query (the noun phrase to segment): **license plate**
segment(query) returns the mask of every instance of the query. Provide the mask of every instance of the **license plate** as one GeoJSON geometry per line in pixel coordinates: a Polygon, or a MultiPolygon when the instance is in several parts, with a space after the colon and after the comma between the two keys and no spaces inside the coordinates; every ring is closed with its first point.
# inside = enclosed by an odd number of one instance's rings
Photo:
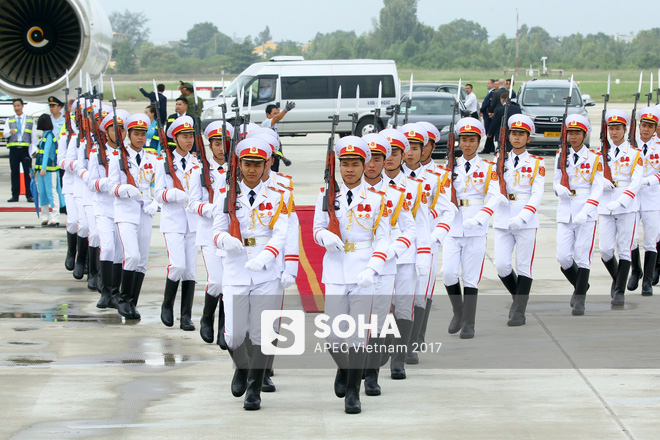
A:
{"type": "Polygon", "coordinates": [[[544,135],[546,137],[560,137],[560,132],[545,132],[544,135]]]}

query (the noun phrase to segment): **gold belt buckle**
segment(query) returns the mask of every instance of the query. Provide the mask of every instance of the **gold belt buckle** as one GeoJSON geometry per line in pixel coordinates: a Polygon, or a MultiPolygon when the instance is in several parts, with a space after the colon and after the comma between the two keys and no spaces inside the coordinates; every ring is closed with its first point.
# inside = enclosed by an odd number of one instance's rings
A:
{"type": "Polygon", "coordinates": [[[571,196],[575,196],[576,194],[576,190],[570,190],[570,194],[571,196]]]}
{"type": "Polygon", "coordinates": [[[514,201],[517,200],[517,194],[508,194],[508,198],[510,201],[514,201]]]}
{"type": "Polygon", "coordinates": [[[462,206],[469,206],[469,200],[467,199],[462,199],[459,201],[459,205],[462,206]]]}
{"type": "Polygon", "coordinates": [[[619,182],[618,181],[614,181],[613,183],[612,181],[613,187],[617,188],[619,186],[619,182]]]}
{"type": "Polygon", "coordinates": [[[346,242],[344,245],[344,248],[345,252],[351,252],[355,251],[355,243],[350,242],[346,242]]]}
{"type": "Polygon", "coordinates": [[[247,246],[252,246],[250,247],[256,246],[256,238],[252,237],[250,238],[244,238],[244,245],[247,246]]]}

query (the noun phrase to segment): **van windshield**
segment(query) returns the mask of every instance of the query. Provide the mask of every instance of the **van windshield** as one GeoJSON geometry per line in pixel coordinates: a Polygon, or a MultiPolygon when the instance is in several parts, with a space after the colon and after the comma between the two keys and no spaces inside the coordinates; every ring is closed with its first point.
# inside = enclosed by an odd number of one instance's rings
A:
{"type": "MultiPolygon", "coordinates": [[[[533,88],[526,88],[522,98],[522,104],[526,106],[562,107],[565,106],[565,99],[568,95],[569,88],[549,87],[535,87],[533,88]]],[[[571,104],[572,107],[577,107],[582,105],[581,97],[577,88],[574,86],[572,95],[571,104]]]]}
{"type": "Polygon", "coordinates": [[[226,91],[223,93],[227,97],[235,97],[238,95],[238,91],[246,87],[249,82],[254,78],[254,76],[240,75],[226,87],[226,91]]]}

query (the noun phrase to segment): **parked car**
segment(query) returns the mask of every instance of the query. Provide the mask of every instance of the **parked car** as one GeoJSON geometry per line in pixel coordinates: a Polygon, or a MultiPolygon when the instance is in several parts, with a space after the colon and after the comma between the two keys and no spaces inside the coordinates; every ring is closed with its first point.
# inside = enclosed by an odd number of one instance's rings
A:
{"type": "MultiPolygon", "coordinates": [[[[432,156],[434,159],[445,155],[449,130],[448,129],[454,112],[454,106],[456,102],[456,93],[452,94],[444,92],[413,92],[411,106],[409,112],[408,122],[426,121],[435,125],[441,133],[441,138],[436,143],[436,148],[432,156]]],[[[397,125],[402,126],[405,114],[405,107],[408,100],[408,94],[405,94],[402,98],[400,106],[401,110],[397,118],[397,125]]],[[[464,108],[463,102],[459,102],[459,111],[453,116],[456,123],[461,117],[460,115],[464,108]]],[[[393,127],[394,123],[393,108],[388,108],[388,115],[392,115],[388,122],[388,127],[393,127]]]]}
{"type": "MultiPolygon", "coordinates": [[[[0,94],[0,142],[0,146],[5,147],[7,141],[5,137],[1,137],[3,134],[1,131],[7,119],[15,114],[13,107],[13,98],[5,94],[0,94]]],[[[42,114],[49,111],[48,107],[45,103],[25,102],[24,113],[31,116],[38,117],[42,114]]],[[[36,119],[35,121],[35,129],[36,127],[36,119]]]]}
{"type": "MultiPolygon", "coordinates": [[[[530,117],[534,122],[536,129],[536,134],[532,136],[528,145],[532,148],[557,148],[560,143],[560,136],[565,105],[565,99],[568,95],[570,82],[566,80],[540,80],[534,79],[522,84],[514,101],[520,105],[522,113],[530,117]]],[[[568,114],[579,114],[588,118],[587,107],[594,106],[596,102],[588,95],[582,95],[577,84],[573,83],[573,89],[571,103],[568,109],[568,114]]],[[[584,144],[589,146],[588,137],[584,144]]]]}
{"type": "MultiPolygon", "coordinates": [[[[452,94],[456,96],[458,88],[458,84],[444,83],[413,83],[413,92],[444,92],[452,94]]],[[[461,100],[465,101],[467,95],[465,91],[465,87],[461,85],[461,100]]],[[[409,85],[405,83],[402,87],[402,92],[409,91],[409,85]]]]}

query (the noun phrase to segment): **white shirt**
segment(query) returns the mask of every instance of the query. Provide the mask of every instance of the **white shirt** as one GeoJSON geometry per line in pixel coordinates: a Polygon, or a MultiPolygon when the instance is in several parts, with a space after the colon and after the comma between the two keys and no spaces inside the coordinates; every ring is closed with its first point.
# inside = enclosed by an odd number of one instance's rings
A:
{"type": "Polygon", "coordinates": [[[472,113],[474,113],[478,111],[478,105],[476,96],[474,92],[471,92],[471,93],[467,95],[465,102],[466,111],[471,114],[472,113]]]}

